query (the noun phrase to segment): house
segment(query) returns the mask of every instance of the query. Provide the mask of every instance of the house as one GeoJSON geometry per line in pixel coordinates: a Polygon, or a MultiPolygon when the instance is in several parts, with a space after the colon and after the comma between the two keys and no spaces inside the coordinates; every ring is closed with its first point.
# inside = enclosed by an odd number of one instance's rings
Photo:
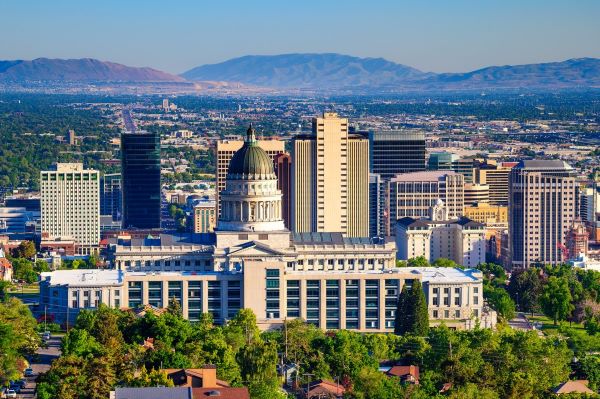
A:
{"type": "Polygon", "coordinates": [[[247,388],[233,388],[229,387],[215,388],[168,387],[145,387],[143,388],[115,388],[115,391],[111,391],[109,398],[112,399],[203,399],[207,398],[230,399],[251,399],[247,388]]]}
{"type": "Polygon", "coordinates": [[[571,380],[573,381],[568,381],[558,386],[554,391],[557,395],[574,393],[589,394],[594,394],[595,392],[588,387],[588,380],[571,380]]]}
{"type": "Polygon", "coordinates": [[[405,382],[417,385],[419,384],[419,367],[414,365],[409,365],[405,366],[401,365],[397,365],[392,367],[388,370],[386,374],[391,377],[395,377],[399,378],[401,382],[405,382]]]}
{"type": "Polygon", "coordinates": [[[304,398],[309,399],[315,399],[320,398],[333,399],[342,398],[346,391],[344,387],[340,384],[326,380],[318,380],[312,382],[307,386],[308,390],[304,389],[304,398]]]}
{"type": "Polygon", "coordinates": [[[13,271],[11,262],[6,258],[3,256],[3,252],[1,248],[0,250],[0,281],[12,281],[12,279],[13,271]]]}
{"type": "Polygon", "coordinates": [[[212,365],[206,365],[202,368],[196,369],[163,369],[169,379],[171,379],[176,387],[205,388],[217,388],[230,387],[227,382],[217,379],[217,373],[216,366],[212,365]]]}

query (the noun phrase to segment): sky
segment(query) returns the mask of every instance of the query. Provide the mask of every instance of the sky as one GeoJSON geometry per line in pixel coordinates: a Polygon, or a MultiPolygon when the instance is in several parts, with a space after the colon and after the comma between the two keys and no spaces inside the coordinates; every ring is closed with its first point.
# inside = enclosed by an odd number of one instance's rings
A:
{"type": "Polygon", "coordinates": [[[425,71],[440,72],[462,72],[492,65],[536,63],[584,57],[600,57],[600,0],[416,0],[412,1],[392,0],[161,0],[0,0],[0,60],[89,57],[134,66],[148,66],[173,73],[181,73],[196,66],[224,61],[231,58],[252,54],[316,53],[333,52],[363,57],[381,57],[425,71]]]}

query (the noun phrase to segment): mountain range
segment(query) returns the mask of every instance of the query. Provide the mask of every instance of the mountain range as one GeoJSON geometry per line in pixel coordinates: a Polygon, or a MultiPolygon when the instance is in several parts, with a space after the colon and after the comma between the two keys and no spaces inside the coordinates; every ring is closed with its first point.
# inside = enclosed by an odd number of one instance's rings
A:
{"type": "Polygon", "coordinates": [[[39,58],[32,60],[0,61],[0,82],[5,81],[47,81],[70,82],[160,82],[181,82],[185,80],[181,77],[146,67],[131,67],[120,64],[88,58],[78,59],[58,59],[39,58]]]}
{"type": "Polygon", "coordinates": [[[131,67],[120,64],[88,58],[80,59],[56,59],[40,58],[33,60],[0,61],[0,89],[16,82],[52,82],[56,84],[87,83],[152,83],[160,85],[185,84],[185,90],[192,91],[248,90],[277,91],[307,90],[316,91],[371,93],[404,91],[506,89],[555,89],[600,88],[600,59],[592,58],[571,59],[567,61],[521,65],[492,66],[465,73],[436,73],[426,72],[381,58],[362,58],[332,53],[316,54],[249,55],[214,64],[204,65],[192,69],[178,76],[150,68],[131,67]]]}
{"type": "Polygon", "coordinates": [[[401,89],[435,89],[532,88],[559,88],[600,87],[600,59],[590,58],[573,59],[562,62],[543,63],[512,66],[493,66],[465,73],[427,73],[408,66],[396,63],[380,58],[362,58],[330,53],[328,54],[293,54],[266,56],[247,56],[236,58],[218,64],[204,65],[190,70],[180,75],[189,80],[202,80],[236,82],[244,84],[282,89],[300,88],[315,89],[333,89],[364,88],[390,90],[401,89]]]}

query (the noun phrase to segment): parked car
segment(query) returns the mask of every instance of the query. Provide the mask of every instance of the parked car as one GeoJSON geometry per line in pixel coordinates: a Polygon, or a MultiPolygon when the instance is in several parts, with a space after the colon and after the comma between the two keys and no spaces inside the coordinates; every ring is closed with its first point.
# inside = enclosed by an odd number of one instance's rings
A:
{"type": "Polygon", "coordinates": [[[21,387],[21,389],[25,388],[27,383],[27,380],[24,378],[21,379],[15,382],[17,384],[21,387]]]}
{"type": "Polygon", "coordinates": [[[24,371],[24,375],[25,377],[29,377],[34,376],[34,373],[32,368],[26,368],[24,371]]]}
{"type": "Polygon", "coordinates": [[[17,393],[19,393],[21,389],[21,385],[16,382],[12,382],[9,387],[9,390],[13,390],[17,393]]]}
{"type": "Polygon", "coordinates": [[[9,389],[5,392],[4,397],[7,398],[17,398],[17,393],[16,391],[12,389],[9,389]]]}
{"type": "Polygon", "coordinates": [[[44,341],[45,339],[46,341],[51,339],[51,333],[49,331],[45,331],[47,332],[44,332],[42,337],[44,341]]]}

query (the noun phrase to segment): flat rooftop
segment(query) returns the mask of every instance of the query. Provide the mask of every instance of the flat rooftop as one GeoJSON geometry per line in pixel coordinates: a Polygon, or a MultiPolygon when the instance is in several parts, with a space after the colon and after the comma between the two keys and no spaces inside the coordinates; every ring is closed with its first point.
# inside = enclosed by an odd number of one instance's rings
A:
{"type": "Polygon", "coordinates": [[[47,272],[41,273],[41,281],[48,281],[53,285],[85,286],[112,285],[121,285],[123,281],[123,272],[119,270],[84,269],[79,269],[77,270],[59,270],[51,272],[47,272]]]}
{"type": "Polygon", "coordinates": [[[418,268],[402,268],[405,269],[409,269],[412,273],[422,275],[422,282],[447,283],[455,283],[474,282],[482,280],[481,272],[476,269],[462,269],[456,268],[434,267],[422,267],[418,268]]]}

